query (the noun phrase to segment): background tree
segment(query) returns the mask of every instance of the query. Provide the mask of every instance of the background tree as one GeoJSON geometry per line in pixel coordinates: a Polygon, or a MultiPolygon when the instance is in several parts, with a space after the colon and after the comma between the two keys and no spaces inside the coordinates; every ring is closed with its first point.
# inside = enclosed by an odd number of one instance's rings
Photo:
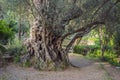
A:
{"type": "Polygon", "coordinates": [[[30,11],[29,6],[26,1],[20,0],[5,0],[1,2],[6,5],[3,6],[4,12],[5,13],[4,16],[5,16],[4,19],[5,19],[9,22],[12,23],[10,22],[15,23],[17,24],[14,26],[14,27],[16,31],[16,34],[19,35],[15,37],[18,37],[20,41],[21,37],[23,40],[23,37],[27,35],[23,34],[29,32],[27,31],[30,26],[30,21],[32,21],[33,19],[33,17],[31,17],[32,15],[30,11]],[[29,19],[30,17],[30,20],[29,19]]]}

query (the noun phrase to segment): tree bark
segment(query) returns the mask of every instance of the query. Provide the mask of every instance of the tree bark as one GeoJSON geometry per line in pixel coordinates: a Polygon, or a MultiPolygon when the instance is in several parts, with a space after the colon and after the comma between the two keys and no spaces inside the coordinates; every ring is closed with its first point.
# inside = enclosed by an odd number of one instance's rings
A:
{"type": "MultiPolygon", "coordinates": [[[[30,34],[30,38],[26,41],[25,45],[26,43],[29,54],[28,57],[29,55],[29,58],[34,58],[34,61],[35,68],[42,70],[52,70],[56,69],[65,68],[69,65],[68,62],[68,56],[67,56],[65,51],[63,48],[62,50],[61,39],[60,37],[56,37],[56,35],[51,31],[47,28],[46,27],[38,26],[35,24],[32,28],[31,26],[30,34]],[[33,56],[34,54],[34,57],[33,56]]],[[[29,60],[31,59],[27,59],[29,60]]]]}
{"type": "Polygon", "coordinates": [[[18,35],[19,42],[21,39],[21,26],[22,28],[21,23],[21,17],[20,15],[19,24],[18,35]]]}
{"type": "Polygon", "coordinates": [[[104,59],[104,51],[106,50],[104,50],[103,37],[102,25],[101,25],[98,30],[98,34],[100,43],[101,55],[103,61],[104,59]]]}

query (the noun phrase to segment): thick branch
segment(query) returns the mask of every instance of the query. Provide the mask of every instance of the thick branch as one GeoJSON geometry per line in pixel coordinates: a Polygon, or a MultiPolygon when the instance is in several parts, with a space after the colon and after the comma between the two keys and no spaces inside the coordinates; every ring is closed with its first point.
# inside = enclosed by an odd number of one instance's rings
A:
{"type": "Polygon", "coordinates": [[[67,54],[70,48],[74,43],[76,40],[77,39],[79,38],[82,39],[82,37],[79,33],[75,35],[72,39],[67,46],[65,51],[66,51],[67,54]]]}
{"type": "Polygon", "coordinates": [[[103,24],[105,23],[100,21],[96,21],[91,23],[90,23],[81,28],[78,29],[72,32],[70,32],[62,36],[63,41],[66,37],[75,33],[79,33],[78,32],[82,34],[83,33],[88,31],[89,30],[93,29],[95,26],[92,25],[103,24]]]}
{"type": "Polygon", "coordinates": [[[94,26],[100,24],[104,24],[104,22],[94,22],[92,23],[91,23],[82,28],[75,31],[71,33],[66,34],[64,37],[74,33],[77,33],[69,43],[66,48],[66,52],[68,52],[70,48],[74,43],[76,39],[80,38],[80,39],[85,35],[98,26],[94,26]]]}

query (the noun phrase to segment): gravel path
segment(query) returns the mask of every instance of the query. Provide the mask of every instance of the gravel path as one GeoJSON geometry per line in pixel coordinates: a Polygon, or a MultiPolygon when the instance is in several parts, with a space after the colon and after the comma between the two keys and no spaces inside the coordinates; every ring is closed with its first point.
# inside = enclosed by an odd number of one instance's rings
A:
{"type": "Polygon", "coordinates": [[[70,55],[70,60],[72,64],[79,67],[80,68],[75,68],[71,67],[69,68],[64,71],[38,71],[32,68],[24,68],[14,65],[10,65],[7,67],[5,68],[7,69],[0,69],[0,80],[110,80],[109,76],[107,76],[106,71],[103,69],[101,67],[99,62],[97,62],[83,58],[84,57],[74,55],[70,55]]]}

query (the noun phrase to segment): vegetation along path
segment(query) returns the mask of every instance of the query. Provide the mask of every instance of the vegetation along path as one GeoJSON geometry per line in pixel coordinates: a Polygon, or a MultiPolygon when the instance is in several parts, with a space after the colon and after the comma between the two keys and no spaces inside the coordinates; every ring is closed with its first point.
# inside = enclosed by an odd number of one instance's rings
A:
{"type": "Polygon", "coordinates": [[[78,67],[79,68],[75,68],[71,67],[67,69],[64,71],[38,71],[32,68],[22,68],[18,66],[14,65],[13,64],[7,67],[5,68],[7,69],[0,69],[0,80],[120,80],[119,75],[120,77],[120,71],[119,69],[117,70],[112,67],[109,65],[104,63],[104,65],[102,62],[90,60],[78,55],[76,55],[70,54],[70,62],[74,65],[78,67]]]}

